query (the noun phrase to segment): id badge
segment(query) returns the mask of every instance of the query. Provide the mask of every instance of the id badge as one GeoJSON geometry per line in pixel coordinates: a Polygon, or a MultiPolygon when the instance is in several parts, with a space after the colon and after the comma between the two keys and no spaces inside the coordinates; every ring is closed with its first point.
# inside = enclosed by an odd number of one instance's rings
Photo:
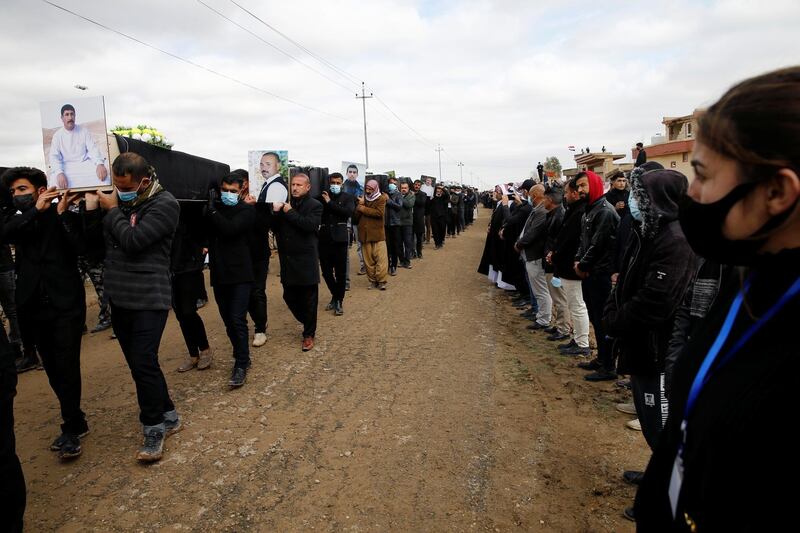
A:
{"type": "Polygon", "coordinates": [[[668,493],[670,501],[673,517],[674,519],[676,516],[677,506],[681,489],[683,474],[683,462],[679,452],[675,458],[671,475],[668,493]]]}

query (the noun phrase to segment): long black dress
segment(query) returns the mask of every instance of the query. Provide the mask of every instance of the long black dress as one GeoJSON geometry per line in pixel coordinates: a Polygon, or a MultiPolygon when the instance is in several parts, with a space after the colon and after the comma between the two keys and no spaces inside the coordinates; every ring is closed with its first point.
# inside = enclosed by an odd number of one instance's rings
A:
{"type": "Polygon", "coordinates": [[[482,257],[478,268],[478,272],[485,275],[489,275],[490,266],[496,271],[503,271],[504,259],[504,242],[499,236],[499,232],[508,215],[508,211],[503,209],[502,205],[498,203],[494,210],[490,221],[482,257]]]}

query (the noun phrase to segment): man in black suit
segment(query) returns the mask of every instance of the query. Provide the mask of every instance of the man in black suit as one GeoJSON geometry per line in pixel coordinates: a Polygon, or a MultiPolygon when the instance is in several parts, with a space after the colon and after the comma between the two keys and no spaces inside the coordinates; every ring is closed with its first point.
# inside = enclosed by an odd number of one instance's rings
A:
{"type": "Polygon", "coordinates": [[[209,262],[211,273],[211,281],[221,317],[233,348],[234,365],[229,383],[231,389],[240,387],[245,383],[247,370],[251,365],[248,340],[247,312],[254,278],[249,242],[249,237],[255,222],[255,208],[240,200],[245,180],[239,173],[232,173],[222,179],[220,186],[220,202],[216,201],[215,191],[210,191],[207,212],[209,223],[209,262]]]}
{"type": "Polygon", "coordinates": [[[326,306],[326,310],[334,310],[335,316],[341,316],[343,312],[343,299],[345,295],[348,242],[347,221],[352,216],[355,209],[355,200],[354,196],[343,191],[343,176],[338,173],[332,173],[329,177],[329,191],[323,191],[321,197],[323,207],[322,220],[319,236],[319,259],[323,277],[332,297],[330,303],[326,306]]]}
{"type": "Polygon", "coordinates": [[[316,330],[319,276],[318,253],[318,235],[323,208],[319,202],[309,196],[311,187],[310,178],[305,174],[300,173],[292,177],[290,185],[290,201],[286,203],[273,202],[273,230],[276,234],[279,255],[281,282],[284,288],[283,298],[295,318],[304,325],[303,333],[302,350],[307,352],[313,348],[316,330]]]}
{"type": "Polygon", "coordinates": [[[78,270],[77,257],[84,249],[82,225],[77,214],[66,209],[75,196],[65,193],[56,206],[52,202],[60,195],[54,187],[47,189],[47,178],[43,172],[35,168],[17,167],[8,170],[3,176],[3,184],[12,191],[14,206],[20,213],[5,221],[2,230],[3,241],[15,244],[17,281],[16,298],[20,319],[30,325],[50,384],[60,403],[62,419],[62,434],[51,443],[51,450],[57,451],[62,460],[78,457],[82,453],[80,439],[90,431],[80,406],[81,398],[80,347],[86,312],[84,286],[78,270]]]}

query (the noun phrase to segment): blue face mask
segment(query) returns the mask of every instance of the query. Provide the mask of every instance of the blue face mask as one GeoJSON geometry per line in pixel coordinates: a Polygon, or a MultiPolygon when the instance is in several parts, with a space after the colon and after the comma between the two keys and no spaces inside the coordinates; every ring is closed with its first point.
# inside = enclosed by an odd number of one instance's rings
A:
{"type": "Polygon", "coordinates": [[[120,201],[125,202],[130,202],[136,199],[138,195],[138,189],[135,191],[122,191],[116,190],[120,201]]]}
{"type": "Polygon", "coordinates": [[[528,204],[532,206],[533,206],[532,197],[530,196],[528,196],[527,199],[528,204]]]}
{"type": "Polygon", "coordinates": [[[397,190],[397,186],[393,183],[388,185],[388,191],[393,193],[394,192],[397,190]]]}
{"type": "Polygon", "coordinates": [[[221,200],[224,205],[229,206],[234,206],[238,204],[239,200],[239,196],[237,192],[221,191],[221,200]]]}
{"type": "Polygon", "coordinates": [[[335,195],[336,195],[340,194],[342,186],[340,185],[330,185],[330,192],[335,195]]]}
{"type": "Polygon", "coordinates": [[[630,209],[631,215],[634,219],[640,222],[642,221],[642,215],[639,209],[638,203],[633,195],[630,195],[628,204],[630,209]]]}

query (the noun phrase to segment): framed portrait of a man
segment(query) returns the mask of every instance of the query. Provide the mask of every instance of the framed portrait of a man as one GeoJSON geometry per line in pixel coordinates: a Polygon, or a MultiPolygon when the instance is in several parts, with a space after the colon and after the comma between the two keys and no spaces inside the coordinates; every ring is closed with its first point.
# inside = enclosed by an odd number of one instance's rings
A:
{"type": "Polygon", "coordinates": [[[46,162],[48,181],[48,186],[54,186],[61,190],[94,190],[111,184],[110,164],[104,101],[102,96],[86,98],[74,98],[40,103],[44,155],[46,162]]]}
{"type": "Polygon", "coordinates": [[[288,150],[252,150],[248,152],[249,182],[249,193],[259,202],[265,203],[286,202],[288,198],[289,169],[288,158],[288,150]]]}

